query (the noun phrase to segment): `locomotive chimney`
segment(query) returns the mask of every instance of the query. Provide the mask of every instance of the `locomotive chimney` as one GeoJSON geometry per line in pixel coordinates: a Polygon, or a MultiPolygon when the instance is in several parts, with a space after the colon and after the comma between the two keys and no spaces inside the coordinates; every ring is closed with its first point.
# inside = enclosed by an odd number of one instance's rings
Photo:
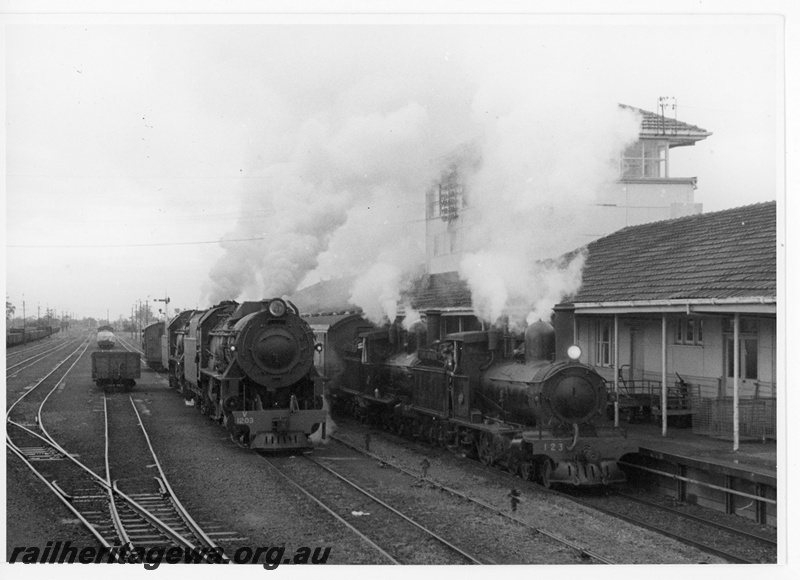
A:
{"type": "Polygon", "coordinates": [[[541,361],[548,361],[552,360],[555,350],[555,332],[552,326],[545,322],[540,320],[528,326],[525,333],[525,359],[526,363],[541,361]]]}
{"type": "Polygon", "coordinates": [[[413,330],[416,340],[416,349],[423,348],[427,345],[426,341],[427,335],[427,329],[425,324],[421,321],[417,321],[412,327],[410,331],[411,333],[413,330]]]}
{"type": "Polygon", "coordinates": [[[488,342],[488,351],[494,351],[498,350],[500,341],[502,334],[501,330],[494,329],[490,329],[487,334],[488,342]]]}
{"type": "Polygon", "coordinates": [[[429,313],[427,315],[427,344],[431,345],[440,338],[440,331],[441,313],[429,313]]]}

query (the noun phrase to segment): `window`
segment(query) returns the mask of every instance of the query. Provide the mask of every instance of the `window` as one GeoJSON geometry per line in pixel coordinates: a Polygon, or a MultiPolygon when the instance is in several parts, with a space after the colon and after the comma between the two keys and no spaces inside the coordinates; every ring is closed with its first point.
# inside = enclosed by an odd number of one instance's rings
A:
{"type": "Polygon", "coordinates": [[[595,364],[599,366],[610,366],[613,364],[612,353],[612,325],[610,320],[602,320],[597,323],[596,330],[595,364]]]}
{"type": "Polygon", "coordinates": [[[465,189],[457,169],[454,165],[441,178],[439,182],[431,187],[426,194],[427,202],[426,215],[428,219],[440,218],[445,221],[452,221],[458,217],[461,209],[467,206],[465,189]]]}
{"type": "Polygon", "coordinates": [[[703,345],[703,320],[699,318],[684,318],[676,321],[675,330],[675,344],[682,345],[703,345]]]}
{"type": "Polygon", "coordinates": [[[665,141],[642,140],[637,142],[626,149],[623,155],[620,171],[622,179],[655,178],[667,178],[668,145],[665,141]]]}

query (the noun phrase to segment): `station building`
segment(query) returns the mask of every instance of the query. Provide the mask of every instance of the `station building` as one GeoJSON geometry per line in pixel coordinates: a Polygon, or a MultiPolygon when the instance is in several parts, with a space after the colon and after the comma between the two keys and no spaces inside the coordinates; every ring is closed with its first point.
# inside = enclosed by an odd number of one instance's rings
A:
{"type": "Polygon", "coordinates": [[[740,439],[766,440],[776,438],[777,365],[776,202],[770,202],[630,227],[590,243],[580,290],[556,308],[557,349],[565,350],[572,342],[582,347],[583,361],[593,365],[618,391],[618,411],[631,412],[646,407],[661,416],[666,433],[667,417],[686,417],[696,433],[733,439],[735,447],[740,439]]]}

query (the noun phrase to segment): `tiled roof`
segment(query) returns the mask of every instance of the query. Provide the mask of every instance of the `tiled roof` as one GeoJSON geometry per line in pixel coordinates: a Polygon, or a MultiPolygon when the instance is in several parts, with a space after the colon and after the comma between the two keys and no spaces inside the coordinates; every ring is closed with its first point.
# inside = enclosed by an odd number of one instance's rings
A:
{"type": "Polygon", "coordinates": [[[323,313],[331,314],[361,310],[350,302],[351,289],[355,278],[351,276],[342,278],[319,282],[296,292],[289,298],[298,308],[302,314],[312,314],[317,315],[323,313]]]}
{"type": "Polygon", "coordinates": [[[589,244],[587,261],[583,273],[582,288],[569,300],[574,303],[646,300],[715,299],[753,297],[776,297],[776,202],[768,202],[711,213],[701,214],[626,228],[589,244]]]}
{"type": "Polygon", "coordinates": [[[457,272],[448,272],[423,276],[414,281],[412,287],[408,293],[408,297],[413,308],[418,310],[456,308],[462,308],[467,309],[471,308],[471,293],[466,282],[460,279],[457,272]]]}
{"type": "Polygon", "coordinates": [[[645,110],[620,104],[620,107],[637,112],[642,118],[640,130],[640,136],[673,136],[689,142],[695,142],[710,136],[712,133],[694,125],[689,124],[645,110]]]}

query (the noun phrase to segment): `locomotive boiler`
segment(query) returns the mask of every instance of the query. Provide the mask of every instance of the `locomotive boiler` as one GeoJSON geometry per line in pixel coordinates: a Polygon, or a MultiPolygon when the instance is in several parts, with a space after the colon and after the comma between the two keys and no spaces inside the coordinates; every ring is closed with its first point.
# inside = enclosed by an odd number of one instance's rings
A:
{"type": "Polygon", "coordinates": [[[335,406],[375,425],[477,456],[486,465],[497,465],[526,479],[537,480],[547,486],[557,483],[580,486],[603,485],[625,480],[616,459],[637,448],[621,431],[602,426],[608,396],[605,381],[594,369],[575,360],[554,360],[555,334],[551,325],[541,321],[527,327],[523,339],[498,330],[453,333],[440,339],[436,316],[429,315],[427,329],[419,323],[406,332],[398,325],[362,333],[347,357],[347,378],[330,386],[335,406]]]}
{"type": "Polygon", "coordinates": [[[313,333],[292,304],[279,298],[255,302],[223,302],[207,310],[196,311],[186,318],[182,331],[169,325],[176,336],[174,343],[176,352],[181,348],[180,359],[172,368],[183,370],[177,381],[185,396],[194,400],[201,412],[224,425],[239,444],[253,449],[272,450],[298,449],[311,446],[310,435],[319,430],[324,439],[327,413],[322,404],[322,378],[313,366],[315,346],[313,333]]]}

